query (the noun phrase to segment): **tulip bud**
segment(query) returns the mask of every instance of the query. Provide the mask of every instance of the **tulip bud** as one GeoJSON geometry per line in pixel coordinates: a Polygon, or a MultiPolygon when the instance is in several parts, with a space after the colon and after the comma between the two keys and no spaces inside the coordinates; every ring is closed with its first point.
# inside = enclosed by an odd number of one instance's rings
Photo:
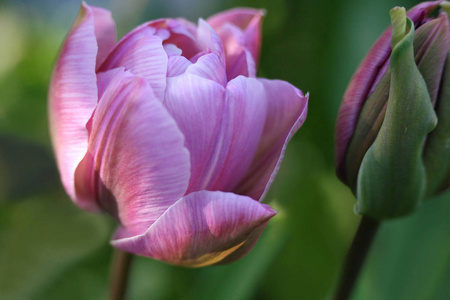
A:
{"type": "Polygon", "coordinates": [[[349,85],[339,112],[336,135],[336,157],[337,173],[341,180],[351,188],[358,198],[357,212],[378,219],[390,218],[405,215],[413,211],[424,198],[444,189],[450,182],[450,153],[448,143],[450,136],[450,122],[443,117],[449,113],[450,90],[446,81],[450,81],[447,68],[450,43],[449,17],[445,11],[448,4],[435,1],[420,4],[405,13],[404,8],[397,7],[391,10],[392,25],[378,40],[360,66],[349,85]],[[428,16],[440,6],[444,8],[434,19],[428,16]]]}

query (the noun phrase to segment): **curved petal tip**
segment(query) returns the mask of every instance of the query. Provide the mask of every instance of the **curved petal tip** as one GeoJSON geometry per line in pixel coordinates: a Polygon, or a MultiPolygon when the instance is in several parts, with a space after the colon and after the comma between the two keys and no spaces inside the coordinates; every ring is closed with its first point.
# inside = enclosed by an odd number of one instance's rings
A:
{"type": "Polygon", "coordinates": [[[200,191],[188,195],[182,198],[172,206],[142,235],[127,237],[127,230],[123,228],[117,232],[112,245],[122,250],[136,254],[155,258],[172,264],[193,267],[200,267],[220,263],[241,247],[245,247],[245,251],[239,252],[240,256],[245,255],[252,247],[270,218],[274,216],[277,212],[268,206],[245,196],[241,196],[231,193],[200,191]]]}

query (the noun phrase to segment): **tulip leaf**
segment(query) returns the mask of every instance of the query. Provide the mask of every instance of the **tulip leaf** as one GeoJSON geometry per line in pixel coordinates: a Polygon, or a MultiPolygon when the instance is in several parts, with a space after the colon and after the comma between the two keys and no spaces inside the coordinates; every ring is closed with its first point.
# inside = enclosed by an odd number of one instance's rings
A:
{"type": "Polygon", "coordinates": [[[379,133],[375,141],[364,156],[358,176],[357,191],[358,204],[355,210],[359,213],[379,220],[406,215],[413,211],[424,196],[426,185],[426,174],[422,159],[422,150],[424,141],[428,133],[435,128],[437,119],[432,106],[426,84],[415,63],[413,47],[414,26],[411,20],[406,18],[405,9],[397,7],[390,11],[393,22],[393,34],[396,42],[393,46],[390,63],[391,81],[389,97],[385,117],[379,133]]]}

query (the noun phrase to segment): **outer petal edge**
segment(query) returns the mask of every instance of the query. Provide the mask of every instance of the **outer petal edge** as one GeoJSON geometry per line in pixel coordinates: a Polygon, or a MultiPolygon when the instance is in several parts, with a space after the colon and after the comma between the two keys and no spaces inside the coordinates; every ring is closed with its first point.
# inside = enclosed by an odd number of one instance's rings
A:
{"type": "Polygon", "coordinates": [[[268,206],[260,203],[248,197],[236,195],[231,193],[200,191],[188,195],[182,198],[167,210],[144,234],[127,238],[120,238],[123,233],[119,230],[116,234],[116,238],[111,242],[113,246],[125,251],[140,255],[149,256],[173,264],[194,267],[199,267],[218,263],[245,244],[255,231],[259,234],[270,218],[277,213],[268,206]]]}

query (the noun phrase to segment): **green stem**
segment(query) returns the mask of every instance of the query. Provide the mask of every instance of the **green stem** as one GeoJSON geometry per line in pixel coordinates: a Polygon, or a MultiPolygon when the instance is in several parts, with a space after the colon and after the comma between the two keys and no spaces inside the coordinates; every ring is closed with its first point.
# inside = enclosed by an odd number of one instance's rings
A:
{"type": "Polygon", "coordinates": [[[114,257],[112,261],[112,265],[110,283],[110,300],[124,300],[126,293],[128,284],[128,280],[131,263],[133,255],[119,250],[115,250],[114,257]]]}
{"type": "Polygon", "coordinates": [[[342,272],[339,285],[334,300],[348,300],[353,292],[355,284],[361,271],[379,226],[379,222],[370,218],[363,216],[349,251],[347,254],[346,260],[342,272]]]}

